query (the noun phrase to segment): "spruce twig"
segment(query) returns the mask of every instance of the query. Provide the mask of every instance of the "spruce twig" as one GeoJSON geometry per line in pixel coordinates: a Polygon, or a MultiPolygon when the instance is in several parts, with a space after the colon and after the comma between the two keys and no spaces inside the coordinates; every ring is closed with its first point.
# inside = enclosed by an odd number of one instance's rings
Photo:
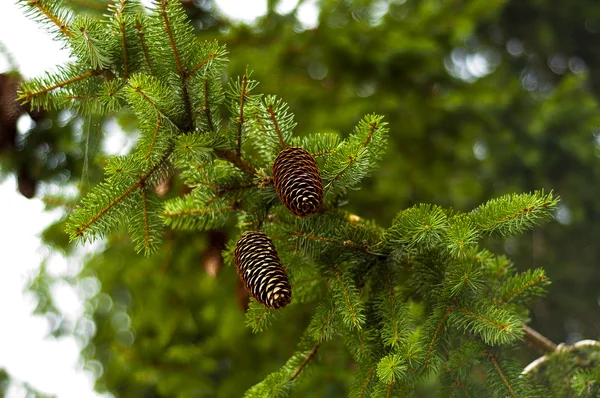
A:
{"type": "Polygon", "coordinates": [[[52,12],[53,11],[39,0],[27,0],[28,5],[35,8],[58,28],[61,33],[70,38],[73,38],[73,34],[69,30],[69,25],[58,15],[52,12]]]}
{"type": "Polygon", "coordinates": [[[139,13],[136,19],[135,27],[137,31],[140,42],[141,47],[144,58],[149,71],[152,76],[155,76],[150,58],[148,46],[145,39],[145,35],[142,24],[140,18],[139,13]]]}
{"type": "Polygon", "coordinates": [[[243,125],[245,121],[244,116],[244,112],[245,100],[247,92],[246,92],[248,80],[247,74],[244,74],[242,78],[240,105],[237,134],[237,147],[236,152],[239,157],[241,155],[242,139],[242,135],[243,125]]]}
{"type": "Polygon", "coordinates": [[[517,398],[518,396],[509,382],[499,365],[498,362],[492,352],[486,349],[484,352],[485,354],[492,363],[496,371],[500,377],[507,388],[509,392],[513,398],[517,398]]]}
{"type": "Polygon", "coordinates": [[[286,148],[286,145],[283,138],[277,119],[277,117],[272,105],[268,104],[267,110],[269,113],[271,120],[272,121],[278,136],[282,149],[286,148]]]}
{"type": "Polygon", "coordinates": [[[322,343],[318,343],[313,346],[313,347],[309,353],[304,359],[302,363],[300,365],[294,372],[290,378],[290,381],[294,380],[302,371],[314,357],[316,355],[317,351],[321,344],[322,343]]]}

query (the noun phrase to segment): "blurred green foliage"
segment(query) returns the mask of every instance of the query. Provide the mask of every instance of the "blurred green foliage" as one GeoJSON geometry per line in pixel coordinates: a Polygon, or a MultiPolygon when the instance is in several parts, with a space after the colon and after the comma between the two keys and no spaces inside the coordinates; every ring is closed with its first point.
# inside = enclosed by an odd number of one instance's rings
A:
{"type": "MultiPolygon", "coordinates": [[[[282,96],[296,116],[298,134],[333,131],[348,135],[364,113],[384,114],[390,128],[390,144],[379,171],[348,195],[348,210],[387,226],[398,211],[422,201],[466,210],[500,194],[552,188],[562,199],[557,222],[504,245],[492,240],[487,243],[497,251],[506,251],[521,271],[542,265],[553,282],[548,297],[532,309],[532,326],[555,341],[577,342],[581,337],[598,339],[600,332],[600,270],[597,265],[600,236],[598,185],[600,178],[600,43],[600,3],[588,0],[557,3],[549,0],[460,0],[320,1],[318,27],[306,29],[293,12],[281,16],[276,0],[269,1],[269,12],[250,26],[233,22],[206,1],[184,1],[201,39],[218,39],[229,47],[231,61],[228,76],[239,76],[250,66],[262,92],[282,96]]],[[[80,274],[66,281],[78,287],[86,301],[86,316],[75,324],[64,322],[53,329],[56,335],[73,334],[85,345],[82,354],[87,368],[98,377],[97,389],[119,396],[240,396],[246,389],[280,367],[290,356],[314,308],[285,312],[266,333],[255,334],[243,326],[245,303],[233,266],[218,267],[222,259],[211,254],[211,236],[195,233],[169,233],[161,250],[150,259],[136,255],[129,240],[118,234],[85,256],[80,274]]],[[[344,396],[356,369],[348,366],[349,358],[333,342],[320,349],[310,385],[300,385],[293,396],[344,396]]],[[[104,157],[90,151],[87,158],[80,153],[74,162],[65,163],[72,183],[97,182],[104,157]]],[[[62,136],[57,148],[98,148],[99,144],[84,145],[77,119],[64,127],[26,133],[32,137],[62,136]]],[[[60,320],[61,316],[52,302],[49,286],[61,277],[47,274],[44,267],[31,286],[39,299],[38,312],[60,320]]],[[[47,230],[43,238],[50,245],[72,256],[61,222],[47,230]]],[[[97,1],[70,0],[83,11],[102,14],[97,1]]],[[[437,386],[435,380],[421,388],[421,396],[430,396],[437,386]]],[[[21,163],[33,163],[35,156],[24,151],[16,155],[21,163]]],[[[130,131],[132,120],[123,114],[117,120],[130,131]]],[[[18,170],[3,160],[2,174],[18,170]]],[[[535,355],[524,352],[524,365],[535,355]]],[[[172,186],[171,193],[186,187],[172,186]]]]}

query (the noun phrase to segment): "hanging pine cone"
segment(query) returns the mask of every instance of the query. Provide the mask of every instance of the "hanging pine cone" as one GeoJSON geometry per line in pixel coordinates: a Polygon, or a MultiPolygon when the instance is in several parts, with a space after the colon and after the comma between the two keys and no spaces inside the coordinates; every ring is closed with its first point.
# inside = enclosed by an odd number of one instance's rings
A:
{"type": "Polygon", "coordinates": [[[273,178],[274,184],[278,197],[287,209],[292,213],[300,217],[309,216],[317,212],[323,200],[323,188],[321,176],[316,162],[312,155],[301,147],[286,147],[277,157],[273,165],[273,178]]]}
{"type": "Polygon", "coordinates": [[[262,232],[252,231],[243,233],[237,243],[234,255],[236,268],[246,288],[257,301],[265,305],[276,309],[285,307],[291,300],[291,288],[285,271],[282,267],[275,248],[270,238],[262,232]]]}

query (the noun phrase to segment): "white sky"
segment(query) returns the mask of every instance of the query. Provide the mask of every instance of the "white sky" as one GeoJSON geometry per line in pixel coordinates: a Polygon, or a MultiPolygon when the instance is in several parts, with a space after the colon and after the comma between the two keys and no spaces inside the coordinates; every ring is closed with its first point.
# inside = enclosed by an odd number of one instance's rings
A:
{"type": "MultiPolygon", "coordinates": [[[[19,382],[25,382],[44,393],[53,394],[60,398],[77,398],[100,397],[93,390],[93,376],[88,372],[83,371],[79,359],[80,348],[74,338],[55,339],[49,336],[49,326],[45,318],[31,315],[36,303],[33,297],[23,292],[38,268],[41,261],[49,255],[47,249],[41,247],[39,235],[44,228],[59,217],[59,213],[44,212],[40,198],[29,200],[17,193],[14,177],[0,183],[0,368],[4,368],[19,382]]],[[[68,53],[60,48],[60,44],[54,41],[35,23],[26,18],[13,0],[0,0],[0,40],[13,56],[22,74],[27,78],[37,76],[68,59],[68,53]]],[[[266,0],[216,0],[219,8],[235,20],[250,23],[266,11],[266,0]]],[[[74,290],[65,285],[54,288],[53,293],[59,307],[73,317],[79,317],[82,312],[81,302],[74,290]]],[[[304,29],[311,29],[317,25],[318,13],[315,0],[307,0],[298,10],[297,16],[304,29]]],[[[79,265],[54,255],[50,267],[56,273],[67,272],[73,274],[79,265]]],[[[282,0],[278,11],[283,14],[291,12],[299,0],[282,0]]],[[[7,398],[24,398],[25,393],[19,384],[13,384],[8,392],[7,398]]],[[[0,55],[0,74],[9,68],[4,57],[0,55]]],[[[119,152],[117,141],[105,148],[110,152],[119,152]]]]}

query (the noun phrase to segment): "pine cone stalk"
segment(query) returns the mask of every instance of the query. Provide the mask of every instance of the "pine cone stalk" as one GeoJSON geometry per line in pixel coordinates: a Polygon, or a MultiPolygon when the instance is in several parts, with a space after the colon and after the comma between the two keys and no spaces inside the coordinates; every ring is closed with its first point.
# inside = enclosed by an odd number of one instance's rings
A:
{"type": "Polygon", "coordinates": [[[322,181],[316,160],[309,152],[300,147],[286,147],[277,157],[273,165],[273,180],[276,191],[279,198],[285,207],[292,213],[299,217],[304,217],[309,216],[317,212],[323,200],[323,188],[322,181]]]}
{"type": "Polygon", "coordinates": [[[264,233],[257,231],[244,232],[237,243],[234,254],[236,267],[246,289],[258,302],[275,309],[282,308],[291,302],[291,287],[285,271],[281,265],[277,252],[270,238],[264,233]]]}

